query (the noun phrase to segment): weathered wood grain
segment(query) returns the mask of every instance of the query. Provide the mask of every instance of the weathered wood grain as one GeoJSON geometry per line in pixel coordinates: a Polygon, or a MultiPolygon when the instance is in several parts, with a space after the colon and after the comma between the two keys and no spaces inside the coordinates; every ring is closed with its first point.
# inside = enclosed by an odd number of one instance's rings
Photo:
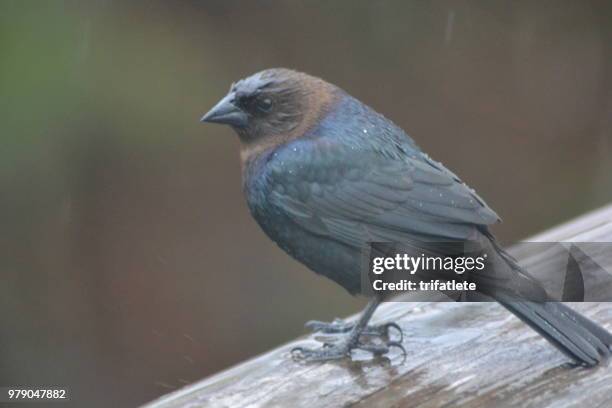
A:
{"type": "MultiPolygon", "coordinates": [[[[567,365],[567,359],[511,314],[495,303],[415,303],[396,302],[383,304],[375,314],[373,323],[396,321],[405,331],[404,345],[409,353],[404,362],[400,352],[370,361],[368,354],[356,354],[356,361],[316,364],[295,363],[288,352],[297,345],[318,346],[313,337],[302,338],[165,396],[147,405],[151,408],[240,407],[448,407],[612,407],[612,367],[608,364],[592,369],[572,368],[567,365]]],[[[612,205],[533,237],[530,241],[543,242],[569,241],[592,242],[612,242],[612,205]]],[[[556,266],[538,251],[527,246],[513,249],[514,254],[531,273],[543,277],[554,272],[556,266]]],[[[612,303],[577,303],[572,306],[612,330],[612,303]]],[[[612,291],[612,282],[586,283],[608,292],[612,291]]],[[[612,253],[604,259],[606,270],[612,270],[612,253]]]]}

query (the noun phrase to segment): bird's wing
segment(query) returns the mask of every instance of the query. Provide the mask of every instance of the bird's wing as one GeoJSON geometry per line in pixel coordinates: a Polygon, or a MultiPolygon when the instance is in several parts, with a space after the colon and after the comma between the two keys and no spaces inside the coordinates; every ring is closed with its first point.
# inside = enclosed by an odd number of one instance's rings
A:
{"type": "Polygon", "coordinates": [[[392,155],[374,151],[353,150],[349,147],[327,143],[308,146],[287,147],[269,162],[269,200],[278,209],[286,214],[299,225],[313,233],[326,236],[349,245],[361,247],[364,243],[377,241],[408,242],[423,239],[431,241],[462,240],[470,238],[478,226],[493,224],[499,220],[498,216],[469,188],[454,174],[422,153],[392,155]]]}

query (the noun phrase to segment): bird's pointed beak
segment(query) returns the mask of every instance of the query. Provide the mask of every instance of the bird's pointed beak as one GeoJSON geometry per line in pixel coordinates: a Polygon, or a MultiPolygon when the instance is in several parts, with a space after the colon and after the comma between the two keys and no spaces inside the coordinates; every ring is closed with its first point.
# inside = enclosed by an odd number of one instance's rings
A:
{"type": "Polygon", "coordinates": [[[224,97],[208,112],[201,118],[201,122],[225,124],[237,127],[244,127],[247,125],[248,115],[233,103],[234,97],[233,92],[230,92],[224,97]]]}

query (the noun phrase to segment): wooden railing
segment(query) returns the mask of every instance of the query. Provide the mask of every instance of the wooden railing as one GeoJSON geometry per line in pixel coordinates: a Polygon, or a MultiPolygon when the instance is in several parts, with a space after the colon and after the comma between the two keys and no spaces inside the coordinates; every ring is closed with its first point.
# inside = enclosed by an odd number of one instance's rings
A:
{"type": "MultiPolygon", "coordinates": [[[[395,321],[403,328],[405,335],[403,344],[407,351],[405,360],[400,352],[375,359],[304,364],[291,359],[290,350],[297,345],[318,346],[313,336],[301,338],[160,398],[145,406],[150,408],[241,407],[455,407],[612,407],[612,366],[607,364],[591,369],[569,367],[565,357],[503,308],[493,303],[397,303],[383,303],[374,316],[373,323],[395,321]]],[[[535,236],[528,241],[612,242],[612,205],[535,236]]],[[[540,277],[553,272],[550,263],[529,245],[512,251],[521,263],[528,266],[529,272],[540,277]]],[[[573,307],[612,330],[612,303],[574,303],[573,307]]],[[[612,253],[601,266],[612,271],[612,253]]],[[[608,287],[598,288],[612,294],[612,285],[608,287]]]]}

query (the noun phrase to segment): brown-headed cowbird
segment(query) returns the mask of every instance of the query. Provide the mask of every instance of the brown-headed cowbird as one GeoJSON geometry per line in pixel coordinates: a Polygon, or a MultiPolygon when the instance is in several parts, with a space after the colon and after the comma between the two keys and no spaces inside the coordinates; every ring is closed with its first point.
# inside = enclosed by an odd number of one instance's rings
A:
{"type": "MultiPolygon", "coordinates": [[[[389,120],[335,86],[319,78],[286,69],[268,69],[233,84],[228,94],[203,117],[202,121],[231,125],[240,138],[244,193],[251,213],[268,236],[290,255],[317,273],[332,279],[354,295],[360,291],[362,262],[361,251],[369,242],[399,242],[432,247],[437,242],[477,240],[488,244],[505,267],[504,273],[529,293],[523,301],[501,296],[492,296],[575,362],[585,366],[595,366],[611,353],[612,335],[600,326],[561,303],[531,300],[529,296],[540,296],[547,301],[546,293],[495,241],[487,226],[500,220],[494,211],[453,173],[427,156],[405,132],[389,120]]],[[[311,322],[310,326],[316,330],[349,333],[341,341],[319,350],[299,348],[300,356],[310,360],[325,360],[346,357],[356,347],[383,354],[391,346],[401,344],[388,341],[384,346],[364,344],[360,338],[364,332],[381,333],[393,326],[373,327],[366,325],[382,298],[374,296],[356,324],[311,322]]]]}

